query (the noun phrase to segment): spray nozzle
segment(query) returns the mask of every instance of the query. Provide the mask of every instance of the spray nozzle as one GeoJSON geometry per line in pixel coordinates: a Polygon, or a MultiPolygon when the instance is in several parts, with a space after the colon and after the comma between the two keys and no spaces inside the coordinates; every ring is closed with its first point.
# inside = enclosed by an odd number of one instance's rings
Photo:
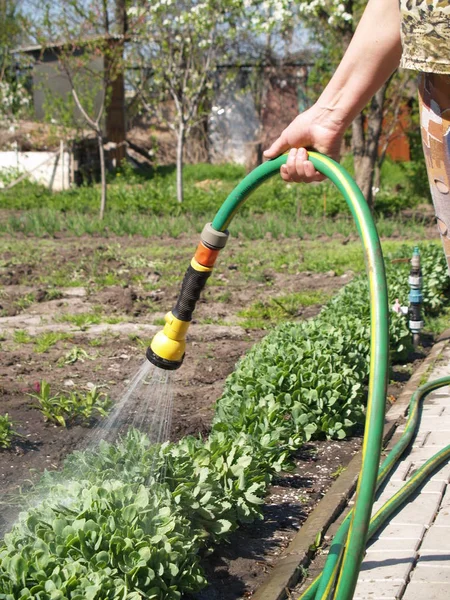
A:
{"type": "Polygon", "coordinates": [[[165,315],[166,324],[163,329],[156,334],[147,350],[146,355],[149,361],[157,367],[167,370],[176,370],[181,366],[184,358],[186,342],[185,337],[190,323],[178,319],[170,312],[165,315]]]}
{"type": "Polygon", "coordinates": [[[164,329],[156,334],[147,350],[146,355],[149,361],[158,367],[168,370],[174,370],[179,368],[183,361],[186,346],[185,339],[194,309],[207,280],[211,274],[215,261],[220,250],[225,246],[228,236],[227,232],[217,231],[208,223],[203,230],[201,240],[194,257],[185,274],[180,293],[175,306],[166,316],[164,329]]]}

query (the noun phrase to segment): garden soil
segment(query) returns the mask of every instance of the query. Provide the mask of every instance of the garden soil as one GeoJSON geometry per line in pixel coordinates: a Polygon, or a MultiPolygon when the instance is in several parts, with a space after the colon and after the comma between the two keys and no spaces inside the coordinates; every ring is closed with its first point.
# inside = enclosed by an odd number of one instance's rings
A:
{"type": "MultiPolygon", "coordinates": [[[[0,486],[2,499],[14,494],[45,469],[57,469],[66,455],[83,444],[90,429],[73,422],[67,429],[45,421],[32,396],[41,380],[49,381],[52,391],[84,390],[93,385],[99,386],[115,401],[119,400],[130,379],[140,366],[151,334],[145,327],[161,318],[172,305],[178,292],[179,281],[165,284],[153,270],[147,275],[158,284],[146,292],[133,283],[133,269],[128,268],[121,286],[111,285],[59,288],[57,299],[44,284],[47,272],[56,265],[88,260],[92,249],[112,242],[89,237],[66,240],[58,246],[58,252],[31,264],[9,265],[9,255],[4,253],[0,267],[1,297],[0,414],[8,413],[15,423],[16,436],[10,449],[0,451],[0,486]],[[103,309],[102,320],[77,324],[61,319],[61,315],[98,315],[98,306],[103,309]],[[52,342],[39,347],[33,340],[51,334],[58,336],[52,342]],[[81,348],[87,353],[73,363],[70,354],[74,347],[81,348]],[[28,306],[23,298],[31,299],[28,306]]],[[[264,510],[264,520],[242,528],[202,560],[211,585],[194,598],[198,600],[234,600],[250,597],[320,499],[360,446],[360,439],[356,437],[339,443],[325,441],[308,444],[297,453],[295,470],[274,479],[264,510]]],[[[208,434],[216,400],[220,397],[225,380],[241,356],[267,332],[256,329],[244,329],[236,318],[237,313],[267,292],[264,284],[240,280],[232,264],[225,264],[218,274],[218,282],[229,281],[230,296],[219,305],[211,300],[222,290],[213,287],[198,306],[184,365],[174,375],[174,408],[171,439],[176,440],[188,434],[204,436],[208,434]]],[[[292,291],[320,289],[331,294],[348,281],[349,277],[337,277],[333,272],[321,274],[303,273],[294,275],[273,272],[265,274],[275,288],[292,291]]],[[[20,499],[14,509],[3,508],[0,515],[0,530],[6,531],[20,506],[20,499]]],[[[107,264],[97,264],[98,272],[120,270],[123,266],[119,258],[109,258],[107,264]]],[[[305,309],[294,318],[306,318],[318,313],[321,306],[314,305],[305,309]]],[[[390,390],[394,399],[402,385],[396,383],[390,390]]],[[[123,239],[119,241],[123,247],[139,242],[123,239]]],[[[167,239],[157,243],[170,245],[175,241],[167,239]]],[[[180,262],[180,279],[185,267],[180,262]]],[[[195,248],[195,240],[184,240],[189,243],[195,248]]]]}

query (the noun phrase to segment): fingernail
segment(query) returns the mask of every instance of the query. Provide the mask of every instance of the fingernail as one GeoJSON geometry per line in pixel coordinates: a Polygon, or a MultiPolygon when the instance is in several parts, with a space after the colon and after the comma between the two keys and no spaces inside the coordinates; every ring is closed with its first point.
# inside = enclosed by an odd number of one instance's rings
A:
{"type": "Polygon", "coordinates": [[[289,156],[291,157],[295,157],[297,153],[297,149],[293,148],[291,148],[289,152],[289,156]]]}

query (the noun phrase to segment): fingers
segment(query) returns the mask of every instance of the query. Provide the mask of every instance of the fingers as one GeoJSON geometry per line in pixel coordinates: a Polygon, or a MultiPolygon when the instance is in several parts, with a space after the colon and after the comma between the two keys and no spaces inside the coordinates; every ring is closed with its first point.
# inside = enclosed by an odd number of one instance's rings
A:
{"type": "Polygon", "coordinates": [[[263,153],[265,158],[270,159],[275,158],[285,152],[290,148],[289,144],[285,140],[284,131],[276,141],[263,153]]]}
{"type": "Polygon", "coordinates": [[[306,149],[302,148],[297,149],[293,148],[289,152],[288,158],[286,164],[281,167],[280,172],[282,178],[288,182],[303,182],[308,183],[316,181],[322,181],[325,177],[317,171],[311,161],[308,160],[308,155],[306,149]]]}

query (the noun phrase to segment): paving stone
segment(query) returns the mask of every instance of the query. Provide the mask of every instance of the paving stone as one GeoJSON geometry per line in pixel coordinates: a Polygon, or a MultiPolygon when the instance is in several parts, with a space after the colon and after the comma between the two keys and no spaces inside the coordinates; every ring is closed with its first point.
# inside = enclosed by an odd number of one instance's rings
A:
{"type": "Polygon", "coordinates": [[[450,419],[444,418],[444,415],[436,416],[428,416],[427,414],[423,414],[421,420],[420,428],[424,427],[429,431],[436,431],[447,430],[448,432],[449,427],[449,423],[450,419]]]}
{"type": "Polygon", "coordinates": [[[450,568],[446,568],[438,567],[430,565],[424,565],[419,561],[416,567],[413,571],[411,575],[411,582],[418,582],[441,583],[445,584],[450,585],[450,568]]]}
{"type": "Polygon", "coordinates": [[[434,524],[425,535],[421,547],[421,552],[448,552],[450,555],[450,527],[439,527],[434,524]]]}
{"type": "Polygon", "coordinates": [[[412,466],[412,461],[408,458],[399,462],[392,472],[389,478],[389,481],[394,482],[398,481],[402,482],[406,481],[406,478],[412,466]]]}
{"type": "Polygon", "coordinates": [[[396,600],[400,598],[406,585],[404,581],[358,581],[353,598],[353,600],[396,600]]]}
{"type": "Polygon", "coordinates": [[[383,552],[383,553],[396,551],[413,553],[419,548],[421,541],[420,537],[416,539],[402,538],[391,538],[385,537],[383,538],[374,539],[367,548],[367,555],[374,552],[383,552]]]}
{"type": "Polygon", "coordinates": [[[432,417],[441,416],[447,411],[447,407],[439,405],[428,404],[424,404],[423,408],[422,409],[422,419],[426,418],[427,417],[432,417]]]}
{"type": "Polygon", "coordinates": [[[442,494],[436,493],[430,493],[426,494],[420,494],[401,509],[398,513],[393,516],[392,523],[412,524],[428,526],[432,523],[439,507],[442,498],[442,494]]]}
{"type": "Polygon", "coordinates": [[[384,528],[378,534],[377,538],[404,539],[422,539],[426,531],[426,529],[423,525],[399,524],[388,522],[384,528]]]}
{"type": "MultiPolygon", "coordinates": [[[[414,463],[411,469],[411,475],[416,471],[424,464],[433,456],[435,452],[435,448],[431,446],[427,448],[423,448],[424,454],[420,455],[420,454],[415,455],[414,459],[414,463]],[[424,458],[420,458],[421,455],[424,458]],[[430,455],[432,456],[427,456],[427,454],[430,455]]],[[[430,480],[435,480],[439,479],[447,483],[450,481],[450,465],[448,462],[434,472],[430,480]]]]}
{"type": "Polygon", "coordinates": [[[450,571],[450,555],[449,553],[433,551],[425,551],[419,550],[419,559],[416,565],[420,565],[423,568],[443,570],[450,571]]]}
{"type": "Polygon", "coordinates": [[[359,577],[359,581],[382,581],[386,579],[402,581],[406,582],[417,556],[415,552],[407,552],[403,551],[391,552],[383,551],[381,552],[374,552],[367,554],[363,561],[359,577]]]}
{"type": "MultiPolygon", "coordinates": [[[[431,393],[427,398],[426,403],[427,405],[444,406],[448,405],[448,401],[450,394],[448,390],[448,386],[444,386],[446,387],[441,388],[437,391],[431,393]]],[[[445,375],[444,372],[442,375],[430,376],[430,380],[439,378],[445,375]]],[[[446,374],[448,376],[448,370],[446,374]]]]}
{"type": "Polygon", "coordinates": [[[442,429],[438,431],[431,431],[428,436],[425,437],[424,447],[434,446],[438,446],[443,449],[448,445],[450,438],[450,429],[447,424],[447,429],[445,430],[442,429]]]}
{"type": "Polygon", "coordinates": [[[448,484],[446,487],[446,490],[441,503],[441,509],[450,509],[450,487],[448,484]]]}
{"type": "MultiPolygon", "coordinates": [[[[446,482],[441,479],[434,479],[427,482],[421,489],[421,493],[443,493],[446,488],[446,482]]],[[[405,482],[396,481],[392,481],[387,484],[384,488],[378,500],[380,500],[383,498],[389,499],[398,491],[402,488],[405,482]]]]}
{"type": "Polygon", "coordinates": [[[402,600],[449,600],[449,590],[440,583],[409,582],[402,600]]]}

